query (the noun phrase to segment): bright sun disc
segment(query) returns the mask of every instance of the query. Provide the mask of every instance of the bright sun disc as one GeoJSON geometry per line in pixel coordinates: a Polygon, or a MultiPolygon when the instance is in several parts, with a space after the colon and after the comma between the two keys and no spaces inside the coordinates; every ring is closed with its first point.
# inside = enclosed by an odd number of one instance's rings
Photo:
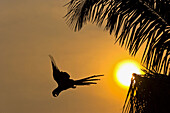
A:
{"type": "Polygon", "coordinates": [[[128,61],[124,61],[119,64],[117,68],[116,76],[117,80],[120,85],[125,87],[129,87],[131,80],[132,75],[133,73],[140,74],[141,74],[141,71],[138,65],[135,61],[130,61],[132,60],[128,61]]]}

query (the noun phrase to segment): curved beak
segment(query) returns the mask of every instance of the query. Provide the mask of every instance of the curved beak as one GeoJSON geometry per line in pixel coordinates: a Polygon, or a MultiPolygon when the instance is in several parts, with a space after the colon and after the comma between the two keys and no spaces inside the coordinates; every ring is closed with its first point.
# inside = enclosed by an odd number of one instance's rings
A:
{"type": "Polygon", "coordinates": [[[56,94],[54,90],[52,93],[53,97],[55,97],[59,96],[56,94]],[[57,96],[56,96],[56,95],[57,95],[57,96]]]}
{"type": "Polygon", "coordinates": [[[51,94],[55,97],[57,97],[56,94],[51,94]]]}

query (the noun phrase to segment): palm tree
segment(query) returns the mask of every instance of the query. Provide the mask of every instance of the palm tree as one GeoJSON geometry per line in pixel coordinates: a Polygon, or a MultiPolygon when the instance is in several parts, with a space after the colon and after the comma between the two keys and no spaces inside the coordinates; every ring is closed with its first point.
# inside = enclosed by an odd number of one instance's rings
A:
{"type": "Polygon", "coordinates": [[[124,105],[123,112],[127,112],[131,113],[135,112],[144,113],[165,113],[170,112],[168,101],[170,102],[170,93],[169,88],[170,84],[170,80],[169,76],[170,72],[170,1],[168,0],[72,0],[67,4],[68,8],[68,12],[65,17],[68,25],[76,31],[78,31],[88,22],[94,23],[98,26],[104,25],[106,30],[108,30],[110,34],[114,33],[116,41],[120,44],[121,48],[123,46],[129,51],[130,55],[135,56],[143,44],[145,45],[145,49],[142,56],[141,60],[141,64],[145,67],[144,72],[145,70],[145,75],[139,75],[133,74],[133,78],[130,85],[126,100],[124,105]],[[162,98],[165,102],[161,100],[162,98]]]}

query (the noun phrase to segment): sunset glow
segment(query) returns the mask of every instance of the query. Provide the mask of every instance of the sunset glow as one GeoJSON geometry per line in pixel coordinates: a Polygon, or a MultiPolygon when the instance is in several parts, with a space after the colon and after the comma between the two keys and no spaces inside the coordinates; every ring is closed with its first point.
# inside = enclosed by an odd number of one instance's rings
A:
{"type": "Polygon", "coordinates": [[[142,74],[141,73],[141,71],[138,64],[134,61],[130,61],[132,60],[128,61],[124,61],[118,64],[116,74],[116,80],[119,85],[125,87],[129,87],[131,81],[132,73],[142,74]]]}

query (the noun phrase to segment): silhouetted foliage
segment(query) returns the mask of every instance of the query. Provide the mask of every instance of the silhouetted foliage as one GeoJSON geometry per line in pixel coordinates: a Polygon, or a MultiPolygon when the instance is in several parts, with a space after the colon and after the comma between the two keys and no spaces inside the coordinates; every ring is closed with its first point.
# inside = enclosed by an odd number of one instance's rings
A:
{"type": "Polygon", "coordinates": [[[70,75],[66,72],[64,72],[60,71],[56,65],[56,64],[52,56],[50,54],[49,56],[51,60],[53,71],[53,77],[56,82],[57,82],[58,86],[57,88],[52,91],[52,94],[55,98],[57,94],[57,96],[64,90],[66,90],[70,88],[76,88],[76,86],[85,85],[97,84],[97,83],[93,81],[99,80],[101,79],[95,79],[96,77],[105,76],[103,75],[95,75],[88,77],[78,80],[76,80],[70,79],[70,75]]]}
{"type": "Polygon", "coordinates": [[[146,42],[146,46],[143,55],[142,60],[141,60],[145,67],[157,73],[160,73],[168,75],[169,65],[170,61],[169,57],[170,51],[170,25],[169,27],[170,21],[170,13],[169,8],[170,10],[169,0],[71,0],[68,4],[68,12],[65,17],[68,25],[75,30],[80,30],[83,26],[85,24],[89,21],[89,22],[96,23],[99,27],[105,22],[105,29],[109,31],[111,35],[114,30],[116,38],[116,42],[119,42],[119,44],[129,50],[130,55],[135,55],[141,46],[146,42]]]}
{"type": "Polygon", "coordinates": [[[108,30],[111,35],[114,31],[116,42],[123,46],[128,50],[130,54],[135,56],[136,54],[143,44],[146,46],[141,59],[142,64],[146,67],[145,71],[146,75],[136,75],[134,74],[125,103],[123,110],[123,113],[127,112],[132,113],[169,113],[170,111],[169,105],[170,101],[170,89],[169,91],[170,82],[169,78],[170,72],[170,1],[168,0],[71,0],[68,4],[68,12],[65,17],[68,25],[76,31],[79,30],[88,22],[96,23],[97,26],[102,26],[100,25],[105,24],[105,30],[108,30]]]}
{"type": "Polygon", "coordinates": [[[141,75],[133,74],[133,78],[132,78],[130,86],[127,97],[125,101],[125,102],[122,113],[169,113],[170,111],[169,103],[170,101],[170,89],[169,91],[170,83],[170,78],[169,76],[161,75],[154,73],[146,73],[145,75],[141,75]]]}

